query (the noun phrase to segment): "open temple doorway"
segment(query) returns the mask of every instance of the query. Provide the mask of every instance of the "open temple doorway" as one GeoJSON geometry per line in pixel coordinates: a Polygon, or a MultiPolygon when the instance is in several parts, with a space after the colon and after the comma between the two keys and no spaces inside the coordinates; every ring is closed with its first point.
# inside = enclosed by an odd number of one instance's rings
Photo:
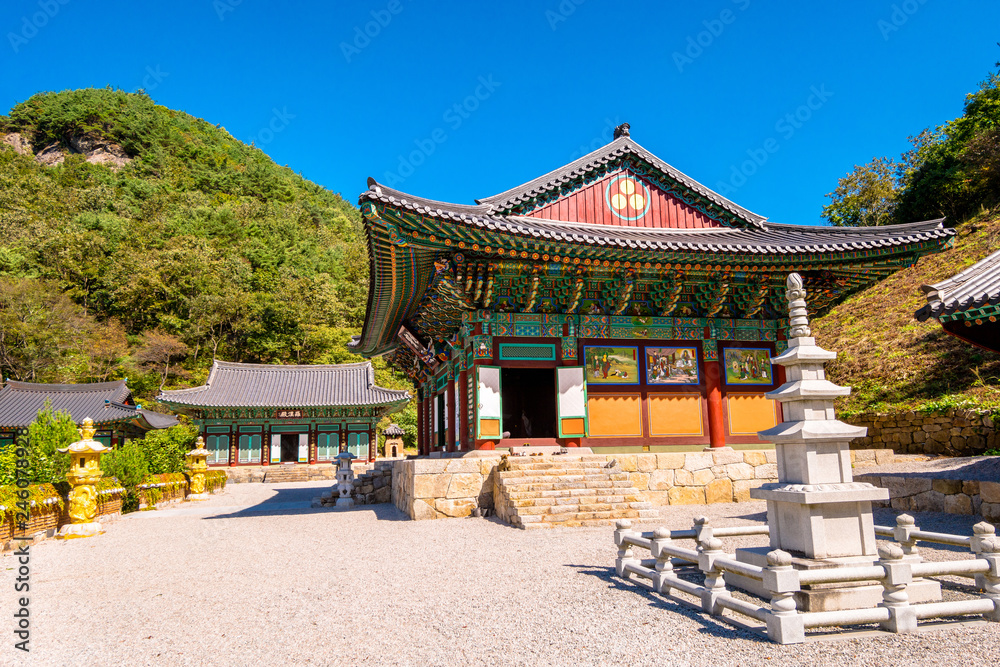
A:
{"type": "Polygon", "coordinates": [[[542,438],[557,438],[555,369],[511,368],[501,368],[502,380],[501,385],[503,418],[502,427],[506,437],[519,439],[542,438]]]}
{"type": "Polygon", "coordinates": [[[299,439],[299,434],[286,433],[281,435],[280,445],[281,453],[280,461],[283,463],[294,463],[298,461],[299,439]]]}

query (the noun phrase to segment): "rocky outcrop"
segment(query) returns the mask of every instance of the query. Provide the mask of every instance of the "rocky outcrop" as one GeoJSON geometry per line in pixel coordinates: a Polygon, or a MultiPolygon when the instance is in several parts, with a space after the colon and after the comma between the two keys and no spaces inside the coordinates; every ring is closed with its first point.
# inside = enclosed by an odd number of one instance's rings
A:
{"type": "Polygon", "coordinates": [[[32,153],[30,143],[19,133],[9,133],[4,136],[1,144],[12,147],[15,152],[22,155],[31,155],[32,153]]]}
{"type": "MultiPolygon", "coordinates": [[[[97,164],[104,164],[116,170],[128,164],[132,160],[121,146],[92,133],[69,137],[68,143],[54,142],[47,145],[33,157],[38,163],[45,166],[53,166],[63,163],[68,154],[83,154],[88,163],[97,164]]],[[[20,155],[33,155],[32,144],[21,133],[9,133],[2,136],[2,145],[9,146],[20,155]]]]}
{"type": "Polygon", "coordinates": [[[113,143],[95,135],[82,135],[69,138],[69,144],[73,152],[85,155],[88,162],[95,164],[105,164],[114,169],[124,166],[132,161],[120,145],[113,143]]]}

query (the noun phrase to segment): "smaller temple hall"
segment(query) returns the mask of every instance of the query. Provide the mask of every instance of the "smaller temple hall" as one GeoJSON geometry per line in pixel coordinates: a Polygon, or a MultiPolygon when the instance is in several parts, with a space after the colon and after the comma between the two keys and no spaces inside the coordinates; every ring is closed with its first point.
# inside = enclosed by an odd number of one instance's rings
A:
{"type": "Polygon", "coordinates": [[[411,397],[406,391],[386,389],[375,385],[371,362],[336,365],[307,365],[291,366],[237,363],[215,361],[204,386],[187,389],[162,391],[157,400],[176,411],[189,415],[197,426],[210,453],[207,463],[218,466],[318,463],[331,463],[339,452],[346,450],[363,460],[374,460],[376,456],[376,424],[385,416],[403,409],[411,397]]]}

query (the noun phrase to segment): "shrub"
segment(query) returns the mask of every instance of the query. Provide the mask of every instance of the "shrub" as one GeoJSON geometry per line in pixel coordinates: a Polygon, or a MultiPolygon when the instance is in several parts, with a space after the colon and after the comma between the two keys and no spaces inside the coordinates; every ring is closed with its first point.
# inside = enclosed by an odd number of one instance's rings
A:
{"type": "Polygon", "coordinates": [[[165,429],[149,431],[144,438],[138,441],[146,460],[149,474],[179,473],[183,471],[186,462],[185,455],[191,448],[197,436],[197,429],[189,425],[180,425],[165,429]]]}
{"type": "Polygon", "coordinates": [[[122,509],[123,513],[133,511],[138,508],[138,501],[137,488],[149,474],[148,463],[139,440],[130,440],[116,450],[104,454],[101,459],[100,466],[105,476],[117,478],[125,489],[122,509]]]}

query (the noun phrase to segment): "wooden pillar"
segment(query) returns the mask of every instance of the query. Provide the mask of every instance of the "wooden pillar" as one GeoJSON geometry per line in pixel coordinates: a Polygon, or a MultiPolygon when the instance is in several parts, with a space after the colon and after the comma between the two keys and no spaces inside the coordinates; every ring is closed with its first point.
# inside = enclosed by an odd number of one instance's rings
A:
{"type": "Polygon", "coordinates": [[[721,379],[721,367],[719,361],[705,361],[704,365],[706,380],[709,435],[711,447],[724,447],[726,438],[725,421],[723,415],[721,379]]]}
{"type": "MultiPolygon", "coordinates": [[[[422,455],[424,451],[424,402],[423,398],[418,398],[416,409],[417,413],[417,443],[418,455],[422,455]]],[[[421,392],[418,386],[417,393],[418,397],[421,397],[421,392]]]]}
{"type": "Polygon", "coordinates": [[[377,446],[375,422],[369,422],[368,457],[368,462],[374,462],[376,458],[377,446]]]}
{"type": "Polygon", "coordinates": [[[456,434],[456,450],[461,451],[465,450],[468,414],[467,413],[467,371],[460,371],[458,374],[458,390],[455,401],[456,405],[456,422],[458,430],[456,434]]]}
{"type": "Polygon", "coordinates": [[[308,431],[309,439],[308,454],[307,459],[309,464],[313,465],[317,463],[318,435],[317,437],[318,430],[315,423],[309,423],[309,433],[308,431]]]}
{"type": "Polygon", "coordinates": [[[271,450],[272,445],[271,438],[271,425],[267,425],[262,433],[261,454],[261,466],[270,466],[271,450]]]}
{"type": "Polygon", "coordinates": [[[446,422],[445,426],[446,430],[446,451],[451,452],[456,451],[456,439],[457,435],[455,426],[456,422],[456,401],[454,382],[449,376],[446,392],[446,422]]]}

